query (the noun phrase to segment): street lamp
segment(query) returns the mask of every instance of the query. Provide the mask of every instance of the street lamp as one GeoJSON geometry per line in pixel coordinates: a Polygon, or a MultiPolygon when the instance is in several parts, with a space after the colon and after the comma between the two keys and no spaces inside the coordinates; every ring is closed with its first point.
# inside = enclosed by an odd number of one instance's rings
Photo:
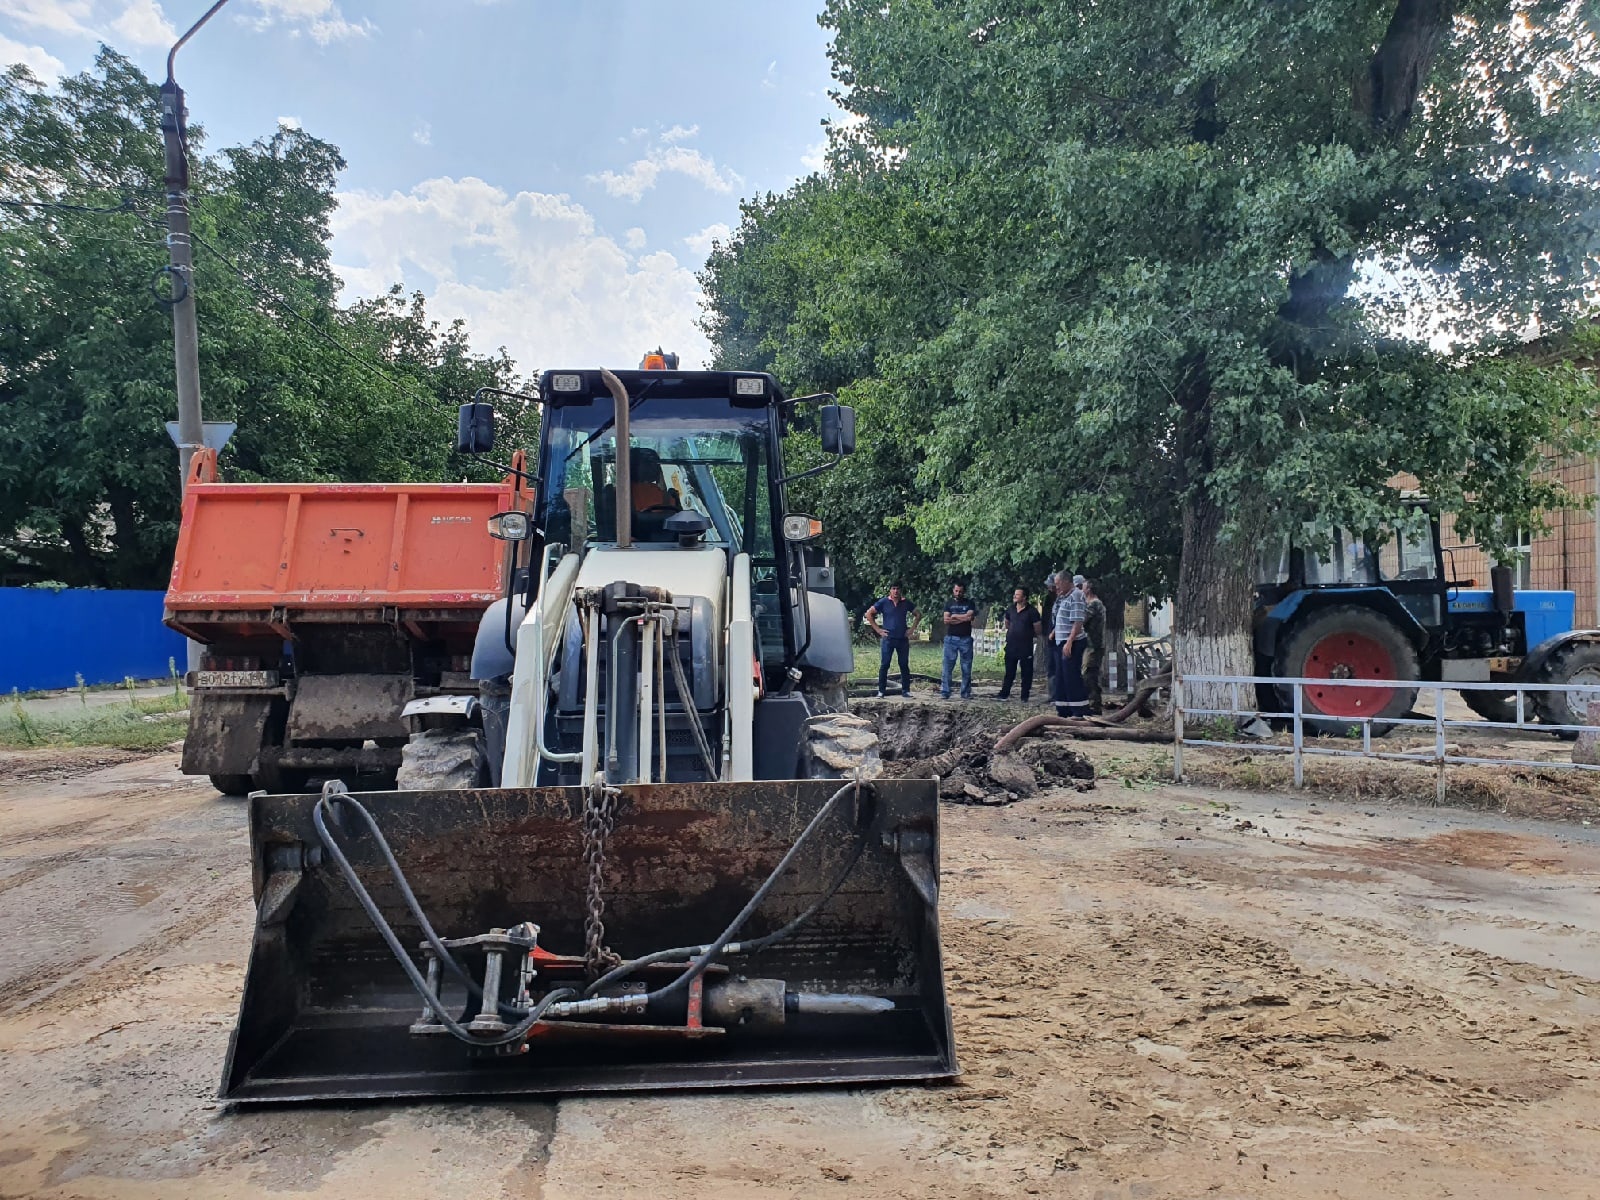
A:
{"type": "Polygon", "coordinates": [[[181,488],[186,489],[191,459],[204,442],[198,358],[198,343],[192,261],[189,202],[189,172],[186,143],[186,115],[184,93],[173,77],[176,53],[228,0],[217,0],[172,47],[167,58],[167,76],[161,87],[161,123],[165,152],[164,184],[166,196],[167,240],[173,296],[170,305],[172,311],[178,417],[178,445],[181,488]]]}

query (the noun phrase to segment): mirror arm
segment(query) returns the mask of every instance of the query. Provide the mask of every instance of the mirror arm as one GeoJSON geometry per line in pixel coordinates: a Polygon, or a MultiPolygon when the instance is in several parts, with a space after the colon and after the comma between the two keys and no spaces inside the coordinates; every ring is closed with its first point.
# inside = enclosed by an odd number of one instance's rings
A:
{"type": "Polygon", "coordinates": [[[846,456],[840,452],[832,460],[798,473],[785,476],[777,481],[779,486],[785,486],[793,482],[815,476],[835,468],[842,463],[846,456]]]}
{"type": "Polygon", "coordinates": [[[527,401],[536,404],[544,403],[540,396],[503,389],[491,386],[484,386],[477,389],[473,394],[471,402],[476,403],[480,402],[480,398],[486,396],[496,396],[527,401]]]}

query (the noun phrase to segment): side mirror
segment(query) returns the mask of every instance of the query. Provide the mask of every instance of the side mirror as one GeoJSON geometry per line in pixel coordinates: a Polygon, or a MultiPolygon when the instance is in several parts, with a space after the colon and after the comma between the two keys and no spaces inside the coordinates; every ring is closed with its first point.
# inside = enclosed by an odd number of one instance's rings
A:
{"type": "Polygon", "coordinates": [[[518,542],[528,539],[532,531],[531,519],[525,511],[511,510],[494,515],[487,522],[489,535],[498,540],[518,542]]]}
{"type": "Polygon", "coordinates": [[[855,451],[855,413],[853,407],[834,404],[820,408],[820,433],[822,449],[827,453],[837,455],[849,455],[855,451]]]}
{"type": "Polygon", "coordinates": [[[475,455],[486,454],[493,449],[495,435],[493,406],[483,402],[471,402],[460,406],[458,413],[458,428],[455,448],[457,452],[475,455]]]}

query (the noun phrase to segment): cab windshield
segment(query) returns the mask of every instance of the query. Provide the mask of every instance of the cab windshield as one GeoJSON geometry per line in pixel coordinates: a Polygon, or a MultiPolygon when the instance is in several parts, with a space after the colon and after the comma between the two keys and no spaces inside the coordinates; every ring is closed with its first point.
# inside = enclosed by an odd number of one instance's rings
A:
{"type": "MultiPolygon", "coordinates": [[[[681,511],[699,512],[710,524],[704,540],[772,563],[774,551],[769,495],[769,410],[736,408],[725,398],[646,397],[630,407],[630,446],[633,538],[642,543],[675,541],[665,527],[668,518],[681,511]]],[[[610,397],[548,409],[541,477],[540,513],[547,541],[570,545],[616,540],[616,438],[610,397]]]]}

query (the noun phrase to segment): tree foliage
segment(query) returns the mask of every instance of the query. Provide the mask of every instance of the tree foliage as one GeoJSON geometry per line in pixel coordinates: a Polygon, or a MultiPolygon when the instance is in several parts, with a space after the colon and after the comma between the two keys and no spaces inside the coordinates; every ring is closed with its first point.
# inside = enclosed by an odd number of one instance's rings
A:
{"type": "MultiPolygon", "coordinates": [[[[861,405],[869,456],[904,475],[874,478],[885,519],[910,523],[920,555],[987,578],[1057,560],[1113,571],[1130,588],[1177,595],[1180,639],[1225,640],[1242,668],[1256,545],[1306,520],[1370,527],[1402,511],[1394,475],[1409,470],[1469,534],[1492,543],[1564,497],[1533,478],[1543,450],[1592,447],[1596,393],[1583,375],[1507,354],[1531,327],[1565,329],[1582,313],[1596,281],[1600,63],[1592,17],[1579,3],[1376,0],[1061,2],[1057,0],[830,0],[825,13],[842,103],[860,122],[834,131],[828,174],[745,206],[741,227],[707,264],[708,328],[725,364],[770,363],[787,379],[835,388],[861,405]]],[[[883,536],[858,505],[865,522],[849,545],[883,536]]]]}
{"type": "MultiPolygon", "coordinates": [[[[163,425],[176,414],[170,314],[165,305],[161,138],[157,87],[126,59],[103,48],[92,70],[46,91],[18,67],[0,78],[0,196],[42,206],[0,208],[0,565],[81,585],[165,587],[176,532],[179,494],[175,451],[163,425]]],[[[434,480],[492,471],[452,459],[454,405],[480,385],[515,386],[514,366],[505,354],[474,355],[460,322],[443,328],[428,316],[421,297],[399,293],[340,307],[327,247],[336,180],[345,163],[335,147],[298,129],[283,128],[249,145],[206,155],[202,130],[190,128],[196,292],[204,415],[240,425],[221,462],[225,478],[244,480],[434,480]]],[[[512,415],[510,436],[526,436],[520,413],[512,415]]]]}

